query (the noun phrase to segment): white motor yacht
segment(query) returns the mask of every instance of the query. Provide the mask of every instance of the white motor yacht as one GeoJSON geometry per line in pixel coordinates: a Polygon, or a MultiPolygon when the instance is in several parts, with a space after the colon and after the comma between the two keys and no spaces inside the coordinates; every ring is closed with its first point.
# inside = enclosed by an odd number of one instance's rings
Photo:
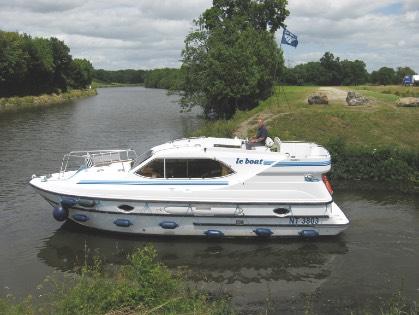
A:
{"type": "Polygon", "coordinates": [[[290,236],[312,237],[338,234],[348,227],[349,221],[339,207],[333,202],[331,186],[325,175],[331,168],[331,156],[324,147],[313,143],[295,142],[282,142],[277,138],[273,140],[268,138],[265,146],[252,146],[244,139],[212,138],[202,137],[175,140],[155,147],[138,157],[133,150],[110,150],[74,152],[65,155],[59,172],[43,176],[34,175],[30,183],[40,195],[54,207],[53,214],[58,221],[72,220],[86,227],[109,231],[138,234],[220,237],[267,237],[290,236]]]}

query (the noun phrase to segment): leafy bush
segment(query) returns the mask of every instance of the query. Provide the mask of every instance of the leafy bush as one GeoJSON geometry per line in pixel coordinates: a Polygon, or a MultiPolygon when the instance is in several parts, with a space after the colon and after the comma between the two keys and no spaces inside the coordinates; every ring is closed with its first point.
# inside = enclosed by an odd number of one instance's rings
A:
{"type": "Polygon", "coordinates": [[[354,180],[358,179],[379,181],[385,183],[396,183],[400,188],[414,186],[419,183],[419,153],[411,150],[394,147],[382,147],[374,148],[370,146],[351,145],[347,145],[339,138],[329,142],[326,146],[332,155],[333,167],[331,174],[331,178],[335,179],[354,180]]]}
{"type": "Polygon", "coordinates": [[[52,314],[56,315],[65,314],[93,315],[100,314],[142,314],[146,313],[161,314],[183,314],[187,313],[204,314],[232,314],[229,303],[221,299],[216,301],[210,301],[207,295],[198,292],[187,287],[179,274],[172,274],[166,266],[156,262],[156,250],[149,245],[128,256],[128,264],[108,273],[104,269],[100,260],[96,258],[93,266],[84,266],[79,276],[74,277],[70,286],[67,282],[54,280],[49,302],[42,305],[36,305],[29,299],[17,304],[12,301],[0,300],[0,314],[52,314]]]}

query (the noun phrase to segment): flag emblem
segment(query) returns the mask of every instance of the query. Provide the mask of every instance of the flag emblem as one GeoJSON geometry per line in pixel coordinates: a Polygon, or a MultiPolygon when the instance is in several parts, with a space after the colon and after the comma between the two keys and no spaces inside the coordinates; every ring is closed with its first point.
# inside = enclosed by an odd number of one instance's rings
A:
{"type": "Polygon", "coordinates": [[[282,44],[291,45],[289,46],[297,47],[298,43],[298,41],[297,36],[286,29],[284,29],[282,38],[281,43],[282,44]]]}

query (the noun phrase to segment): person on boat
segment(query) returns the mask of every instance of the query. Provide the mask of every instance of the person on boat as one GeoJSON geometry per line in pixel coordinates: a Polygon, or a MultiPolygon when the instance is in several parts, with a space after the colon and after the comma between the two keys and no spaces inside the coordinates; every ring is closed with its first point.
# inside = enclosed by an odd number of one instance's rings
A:
{"type": "Polygon", "coordinates": [[[265,145],[266,140],[268,136],[268,131],[264,123],[264,121],[262,117],[259,117],[258,122],[258,127],[255,138],[254,136],[252,139],[251,137],[250,144],[254,146],[261,145],[265,145]]]}

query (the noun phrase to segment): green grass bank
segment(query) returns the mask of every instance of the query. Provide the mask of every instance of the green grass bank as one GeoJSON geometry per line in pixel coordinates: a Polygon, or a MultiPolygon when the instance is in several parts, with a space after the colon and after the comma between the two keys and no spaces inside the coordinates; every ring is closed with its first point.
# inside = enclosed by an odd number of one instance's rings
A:
{"type": "Polygon", "coordinates": [[[0,299],[0,314],[17,315],[31,315],[40,314],[62,315],[66,314],[91,315],[105,314],[110,315],[169,314],[233,314],[229,301],[221,297],[211,299],[208,295],[188,287],[181,273],[170,272],[167,267],[157,262],[155,249],[149,245],[131,254],[127,264],[110,270],[105,268],[99,259],[95,259],[94,263],[89,268],[86,264],[75,276],[63,280],[51,277],[45,279],[37,293],[46,291],[41,297],[30,296],[22,301],[17,301],[10,297],[0,299]]]}
{"type": "Polygon", "coordinates": [[[38,96],[11,97],[9,98],[0,98],[0,114],[4,112],[15,111],[26,108],[29,108],[45,106],[62,103],[75,99],[87,97],[96,95],[97,93],[96,88],[80,90],[70,90],[70,91],[58,94],[46,94],[38,96]]]}
{"type": "MultiPolygon", "coordinates": [[[[240,314],[233,306],[229,298],[223,295],[217,296],[211,296],[193,288],[187,284],[185,274],[180,272],[172,272],[165,266],[156,261],[156,250],[151,246],[147,246],[138,250],[128,257],[128,264],[110,268],[103,265],[101,260],[96,257],[90,265],[86,264],[72,276],[67,276],[63,279],[53,276],[47,277],[37,288],[36,295],[27,297],[19,301],[11,296],[0,298],[0,314],[15,315],[118,315],[195,314],[218,315],[240,314]]],[[[417,314],[418,310],[416,303],[405,296],[401,288],[391,296],[381,301],[381,305],[377,305],[372,308],[368,305],[356,305],[356,311],[342,311],[342,314],[377,314],[377,306],[380,310],[379,314],[386,315],[406,314],[411,315],[417,314]]],[[[320,314],[311,302],[309,295],[304,308],[304,314],[320,314]]],[[[272,312],[267,304],[257,314],[267,314],[272,312]]]]}
{"type": "Polygon", "coordinates": [[[250,137],[255,134],[258,116],[263,116],[271,136],[277,136],[284,141],[298,140],[315,142],[323,145],[331,152],[333,163],[331,178],[338,180],[374,181],[374,185],[387,189],[394,189],[417,192],[419,184],[419,108],[404,108],[395,106],[400,94],[405,96],[406,90],[410,93],[419,93],[419,87],[408,88],[392,86],[387,88],[363,86],[356,87],[357,92],[369,98],[369,105],[357,106],[348,106],[345,101],[346,91],[355,89],[352,87],[327,88],[291,86],[276,87],[275,94],[252,110],[247,112],[237,112],[231,120],[225,121],[208,122],[192,134],[195,136],[250,137]],[[307,99],[310,94],[320,90],[329,95],[329,105],[309,105],[307,99]]]}

